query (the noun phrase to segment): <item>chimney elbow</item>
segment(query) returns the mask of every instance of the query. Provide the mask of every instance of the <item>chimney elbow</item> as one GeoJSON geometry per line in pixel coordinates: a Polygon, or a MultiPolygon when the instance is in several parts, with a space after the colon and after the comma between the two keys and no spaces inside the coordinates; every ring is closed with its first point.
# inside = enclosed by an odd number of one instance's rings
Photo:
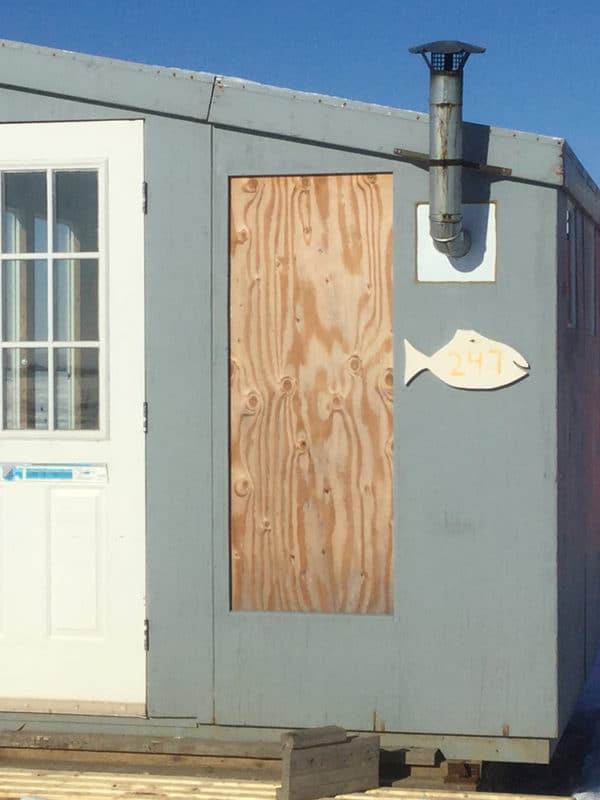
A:
{"type": "Polygon", "coordinates": [[[459,224],[459,230],[452,238],[444,239],[437,238],[432,229],[431,234],[434,246],[439,252],[443,253],[450,258],[462,258],[470,251],[471,245],[471,238],[469,232],[463,227],[462,220],[459,224]]]}

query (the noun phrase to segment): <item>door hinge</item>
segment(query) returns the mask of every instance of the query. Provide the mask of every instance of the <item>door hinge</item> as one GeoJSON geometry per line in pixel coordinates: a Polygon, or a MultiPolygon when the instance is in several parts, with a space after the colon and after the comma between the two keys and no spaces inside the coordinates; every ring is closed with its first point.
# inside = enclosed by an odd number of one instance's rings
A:
{"type": "Polygon", "coordinates": [[[145,651],[149,651],[149,620],[145,618],[144,623],[144,649],[145,651]]]}
{"type": "Polygon", "coordinates": [[[148,205],[148,184],[144,181],[142,185],[142,205],[143,213],[147,215],[148,205]]]}
{"type": "Polygon", "coordinates": [[[143,430],[144,434],[148,432],[148,402],[144,400],[143,405],[142,416],[143,430]]]}

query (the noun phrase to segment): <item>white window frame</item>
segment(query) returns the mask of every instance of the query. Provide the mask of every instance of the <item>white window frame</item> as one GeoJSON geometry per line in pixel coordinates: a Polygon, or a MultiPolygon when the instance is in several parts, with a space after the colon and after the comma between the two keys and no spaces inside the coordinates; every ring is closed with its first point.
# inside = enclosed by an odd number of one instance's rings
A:
{"type": "MultiPolygon", "coordinates": [[[[47,251],[34,253],[2,253],[0,248],[0,265],[7,261],[24,261],[45,260],[47,264],[48,318],[48,338],[44,340],[16,342],[5,342],[0,339],[0,375],[2,375],[4,349],[46,349],[48,353],[48,419],[54,423],[54,350],[61,348],[73,348],[74,341],[54,341],[53,261],[68,259],[96,259],[98,263],[98,342],[76,341],[76,348],[92,347],[99,350],[98,373],[99,429],[89,430],[0,429],[0,440],[106,440],[109,435],[108,348],[108,279],[107,258],[108,250],[107,209],[108,164],[106,159],[97,160],[76,159],[72,160],[30,160],[26,162],[0,161],[0,175],[9,172],[46,172],[47,210],[47,251]],[[54,189],[52,177],[55,171],[75,171],[80,170],[96,170],[98,177],[98,250],[94,252],[52,252],[54,233],[54,189]]],[[[0,385],[0,425],[4,426],[4,392],[0,385]]],[[[0,334],[2,330],[3,300],[0,280],[0,334]]],[[[0,209],[0,246],[2,241],[3,214],[0,209]]]]}

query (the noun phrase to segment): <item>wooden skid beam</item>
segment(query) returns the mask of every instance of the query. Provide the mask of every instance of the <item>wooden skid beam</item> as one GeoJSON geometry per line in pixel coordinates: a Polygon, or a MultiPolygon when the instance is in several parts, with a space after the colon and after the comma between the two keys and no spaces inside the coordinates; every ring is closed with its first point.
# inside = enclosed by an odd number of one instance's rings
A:
{"type": "Polygon", "coordinates": [[[330,727],[304,731],[294,735],[286,734],[282,735],[282,785],[277,791],[277,800],[316,800],[346,792],[358,792],[377,787],[379,783],[379,752],[380,740],[378,735],[361,736],[349,738],[343,730],[330,727]],[[344,735],[344,741],[339,741],[342,731],[344,735]],[[297,740],[301,746],[294,746],[297,740]],[[310,745],[311,741],[319,744],[310,745]]]}
{"type": "Polygon", "coordinates": [[[280,759],[281,749],[277,742],[261,741],[222,741],[197,737],[132,735],[101,733],[62,733],[33,731],[0,731],[0,748],[30,748],[108,752],[155,753],[269,759],[280,759]]]}

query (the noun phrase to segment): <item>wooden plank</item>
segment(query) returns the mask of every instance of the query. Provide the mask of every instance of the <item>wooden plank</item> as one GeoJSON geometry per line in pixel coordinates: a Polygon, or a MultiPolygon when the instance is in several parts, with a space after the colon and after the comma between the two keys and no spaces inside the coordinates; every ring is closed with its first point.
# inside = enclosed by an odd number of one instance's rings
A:
{"type": "Polygon", "coordinates": [[[222,741],[195,737],[165,736],[152,736],[102,733],[98,734],[72,733],[31,732],[25,731],[0,731],[0,748],[39,748],[43,749],[142,753],[155,753],[212,756],[226,756],[244,758],[277,759],[281,758],[281,748],[279,742],[257,741],[222,741]]]}
{"type": "Polygon", "coordinates": [[[334,725],[287,732],[281,735],[281,741],[282,748],[291,748],[300,749],[313,747],[330,744],[342,743],[347,741],[348,735],[345,729],[334,725]]]}
{"type": "Polygon", "coordinates": [[[381,752],[382,764],[384,765],[388,764],[397,767],[401,766],[408,767],[420,766],[421,767],[433,767],[437,768],[443,760],[443,755],[439,749],[434,747],[409,747],[397,748],[383,747],[381,752]]]}
{"type": "Polygon", "coordinates": [[[345,743],[331,744],[302,749],[283,749],[281,788],[278,791],[278,800],[314,800],[343,792],[360,791],[379,786],[379,735],[356,737],[345,743]]]}
{"type": "MultiPolygon", "coordinates": [[[[146,703],[124,703],[105,701],[94,701],[66,700],[49,698],[45,699],[24,697],[14,698],[0,696],[0,708],[1,712],[51,714],[98,715],[120,717],[135,717],[146,718],[146,703]]],[[[77,354],[74,363],[74,369],[77,371],[81,362],[79,353],[77,354]]],[[[29,394],[29,406],[34,407],[29,394]]],[[[77,392],[81,390],[80,383],[77,392]]]]}
{"type": "Polygon", "coordinates": [[[70,750],[0,748],[0,767],[26,767],[34,769],[57,769],[105,771],[125,769],[166,773],[205,775],[256,779],[258,775],[265,779],[279,780],[281,772],[281,762],[277,759],[237,758],[239,757],[148,753],[124,753],[70,750]]]}
{"type": "Polygon", "coordinates": [[[361,761],[378,763],[379,757],[379,739],[378,735],[356,737],[347,742],[339,744],[322,746],[293,752],[290,760],[289,773],[291,777],[297,777],[316,772],[327,772],[349,768],[361,761]]]}
{"type": "MultiPolygon", "coordinates": [[[[137,800],[141,797],[150,797],[154,800],[183,800],[187,798],[201,798],[205,800],[228,800],[232,798],[250,800],[275,800],[275,783],[268,781],[217,780],[203,776],[173,776],[107,772],[94,773],[59,770],[41,770],[5,768],[0,767],[0,800],[11,800],[28,795],[35,795],[52,800],[73,800],[80,798],[87,800],[137,800]]],[[[394,789],[385,787],[362,793],[355,792],[339,794],[337,800],[440,800],[572,800],[572,798],[492,793],[394,789]]]]}
{"type": "Polygon", "coordinates": [[[124,800],[137,800],[141,797],[149,797],[155,800],[184,800],[188,798],[200,798],[204,800],[227,800],[232,797],[241,800],[272,800],[275,796],[275,784],[271,782],[255,781],[225,780],[194,776],[181,777],[127,774],[111,772],[98,773],[57,770],[38,771],[0,768],[0,800],[12,800],[24,796],[38,796],[47,800],[124,800]]]}
{"type": "Polygon", "coordinates": [[[404,763],[411,766],[415,765],[420,766],[435,767],[442,761],[442,754],[438,748],[410,748],[405,752],[404,763]]]}
{"type": "Polygon", "coordinates": [[[392,320],[392,175],[336,175],[233,178],[230,187],[230,339],[231,373],[230,417],[232,605],[233,609],[370,613],[392,613],[393,359],[392,320]]]}
{"type": "MultiPolygon", "coordinates": [[[[571,796],[554,796],[504,793],[471,791],[453,791],[452,788],[446,789],[405,789],[381,787],[369,791],[367,795],[369,797],[393,800],[395,797],[399,800],[452,800],[452,798],[460,798],[460,800],[572,800],[571,796]]],[[[363,794],[362,800],[366,800],[363,794]]]]}

